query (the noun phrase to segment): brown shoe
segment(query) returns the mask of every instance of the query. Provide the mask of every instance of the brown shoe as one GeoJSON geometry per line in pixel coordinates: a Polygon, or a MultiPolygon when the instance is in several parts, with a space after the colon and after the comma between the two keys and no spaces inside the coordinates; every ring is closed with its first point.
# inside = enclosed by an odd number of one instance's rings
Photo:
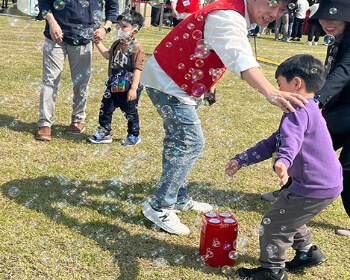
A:
{"type": "Polygon", "coordinates": [[[65,130],[66,133],[73,134],[79,134],[85,131],[85,124],[83,123],[76,122],[72,122],[69,127],[65,130]]]}
{"type": "Polygon", "coordinates": [[[35,139],[37,140],[44,141],[50,141],[51,139],[51,128],[47,126],[42,126],[44,127],[39,127],[38,131],[35,135],[35,139]]]}

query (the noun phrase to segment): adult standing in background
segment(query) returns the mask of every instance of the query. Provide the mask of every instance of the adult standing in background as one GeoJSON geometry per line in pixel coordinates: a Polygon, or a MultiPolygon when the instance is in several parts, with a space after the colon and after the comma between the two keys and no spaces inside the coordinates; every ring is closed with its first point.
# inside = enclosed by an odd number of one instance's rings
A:
{"type": "MultiPolygon", "coordinates": [[[[309,23],[320,23],[324,31],[330,36],[334,36],[335,40],[333,44],[329,44],[325,61],[325,65],[329,72],[324,87],[318,92],[319,96],[319,103],[333,141],[333,146],[335,150],[342,149],[339,158],[343,168],[343,190],[341,194],[344,207],[350,219],[350,0],[324,0],[320,2],[319,8],[312,18],[309,19],[309,23]]],[[[350,228],[346,229],[337,229],[335,233],[345,236],[350,236],[350,228]]]]}
{"type": "Polygon", "coordinates": [[[291,37],[292,37],[291,40],[294,41],[300,41],[302,37],[303,31],[304,22],[306,17],[306,14],[309,9],[309,4],[307,0],[298,0],[297,3],[297,7],[295,12],[295,16],[293,26],[291,37]]]}
{"type": "Polygon", "coordinates": [[[101,26],[103,15],[103,4],[99,1],[73,1],[59,2],[51,0],[39,0],[39,9],[46,21],[46,25],[44,33],[46,46],[43,49],[43,82],[40,95],[40,105],[38,125],[38,131],[35,136],[35,140],[47,141],[51,141],[51,128],[58,88],[62,74],[64,61],[67,55],[69,62],[73,87],[73,100],[71,120],[71,124],[66,130],[67,133],[78,134],[84,131],[85,127],[86,107],[88,88],[91,73],[92,47],[93,41],[101,41],[110,30],[113,22],[116,22],[119,11],[119,7],[118,0],[105,0],[105,24],[101,26]]]}
{"type": "Polygon", "coordinates": [[[171,5],[173,17],[173,23],[174,27],[189,15],[195,12],[203,7],[204,0],[171,0],[171,5]]]}
{"type": "MultiPolygon", "coordinates": [[[[322,33],[322,29],[320,25],[318,24],[308,23],[307,29],[306,32],[308,39],[304,44],[307,45],[317,45],[319,40],[319,38],[322,33]]],[[[318,9],[319,5],[318,0],[315,0],[314,4],[310,6],[309,10],[310,12],[310,18],[315,14],[318,9]]]]}
{"type": "Polygon", "coordinates": [[[288,33],[289,17],[289,13],[288,8],[281,18],[276,19],[275,30],[275,39],[277,42],[280,38],[279,39],[281,25],[282,23],[282,32],[283,36],[282,41],[286,42],[288,39],[288,33]]]}

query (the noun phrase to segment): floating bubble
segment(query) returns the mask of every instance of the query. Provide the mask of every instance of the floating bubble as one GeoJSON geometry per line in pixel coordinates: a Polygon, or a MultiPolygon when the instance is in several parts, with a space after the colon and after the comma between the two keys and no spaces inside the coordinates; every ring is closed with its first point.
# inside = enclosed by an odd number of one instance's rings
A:
{"type": "Polygon", "coordinates": [[[280,209],[280,214],[285,214],[285,210],[284,209],[280,209]]]}
{"type": "Polygon", "coordinates": [[[269,2],[269,6],[273,8],[277,6],[278,3],[277,0],[270,0],[269,2]]]}
{"type": "Polygon", "coordinates": [[[132,81],[134,76],[135,75],[131,72],[127,72],[125,75],[125,79],[128,81],[132,81]]]}
{"type": "Polygon", "coordinates": [[[214,239],[212,245],[214,247],[220,247],[221,244],[219,240],[218,239],[214,239]]]}
{"type": "Polygon", "coordinates": [[[57,207],[60,208],[64,208],[66,206],[67,202],[67,200],[63,198],[62,198],[58,200],[57,203],[57,207]]]}
{"type": "Polygon", "coordinates": [[[282,231],[286,231],[287,227],[285,226],[281,226],[281,229],[282,231]]]}
{"type": "Polygon", "coordinates": [[[168,48],[172,47],[172,43],[170,42],[166,42],[165,46],[168,48]]]}
{"type": "Polygon", "coordinates": [[[65,8],[65,2],[62,0],[57,0],[55,1],[54,1],[53,5],[54,9],[59,10],[61,10],[65,8]]]}
{"type": "Polygon", "coordinates": [[[270,244],[266,247],[266,251],[269,253],[273,253],[272,254],[277,252],[278,251],[278,247],[275,245],[270,244]]]}
{"type": "Polygon", "coordinates": [[[288,9],[292,10],[295,9],[296,6],[295,3],[291,3],[288,5],[288,9]]]}
{"type": "Polygon", "coordinates": [[[181,254],[179,254],[175,256],[174,259],[174,263],[179,264],[183,264],[185,261],[185,256],[181,254]]]}
{"type": "Polygon", "coordinates": [[[17,197],[19,195],[20,191],[20,189],[16,187],[11,187],[8,191],[9,196],[12,197],[17,197]]]}
{"type": "Polygon", "coordinates": [[[271,219],[269,218],[264,218],[263,220],[263,224],[268,225],[271,223],[271,219]]]}
{"type": "Polygon", "coordinates": [[[197,59],[195,62],[195,66],[198,67],[202,67],[204,65],[204,61],[201,59],[197,59]]]}
{"type": "Polygon", "coordinates": [[[194,70],[191,74],[192,74],[192,78],[193,82],[195,82],[203,78],[203,71],[198,69],[194,70]]]}
{"type": "Polygon", "coordinates": [[[195,84],[192,88],[192,95],[195,97],[199,97],[205,93],[206,91],[206,87],[202,84],[195,84]]]}
{"type": "Polygon", "coordinates": [[[192,33],[192,38],[196,40],[202,39],[202,31],[198,30],[194,30],[192,33]]]}
{"type": "Polygon", "coordinates": [[[248,157],[247,153],[245,152],[243,152],[239,154],[239,159],[246,160],[248,157]]]}
{"type": "Polygon", "coordinates": [[[231,250],[232,248],[232,244],[228,242],[227,242],[223,244],[223,249],[227,251],[231,250]]]}
{"type": "Polygon", "coordinates": [[[179,63],[178,65],[178,69],[181,70],[185,68],[185,64],[183,63],[179,63]]]}
{"type": "Polygon", "coordinates": [[[117,238],[120,239],[125,239],[127,235],[128,234],[124,231],[119,231],[117,235],[117,238]]]}
{"type": "Polygon", "coordinates": [[[232,267],[227,265],[225,265],[221,268],[221,272],[225,275],[231,274],[232,272],[232,267]]]}
{"type": "Polygon", "coordinates": [[[324,45],[328,46],[329,45],[333,45],[335,41],[335,37],[333,35],[327,34],[328,35],[324,36],[324,45]]]}
{"type": "Polygon", "coordinates": [[[189,38],[189,34],[188,33],[184,33],[183,36],[184,39],[188,39],[189,38]]]}
{"type": "Polygon", "coordinates": [[[164,114],[168,114],[172,112],[172,110],[171,106],[167,105],[165,105],[161,108],[161,112],[164,114]]]}
{"type": "Polygon", "coordinates": [[[182,90],[185,91],[189,88],[188,87],[186,84],[183,84],[181,87],[182,90]]]}
{"type": "Polygon", "coordinates": [[[338,14],[337,13],[337,8],[333,7],[329,9],[329,13],[332,15],[338,14]]]}
{"type": "Polygon", "coordinates": [[[310,72],[312,73],[310,74],[316,74],[318,72],[317,68],[313,67],[315,68],[312,68],[310,72]]]}
{"type": "Polygon", "coordinates": [[[168,19],[164,19],[162,23],[162,25],[166,27],[170,27],[171,25],[171,21],[168,19]]]}
{"type": "Polygon", "coordinates": [[[187,75],[184,75],[185,80],[187,80],[191,79],[191,75],[189,74],[185,74],[187,75]]]}
{"type": "Polygon", "coordinates": [[[200,14],[197,18],[197,21],[203,21],[204,19],[205,18],[201,15],[200,14]]]}
{"type": "Polygon", "coordinates": [[[299,258],[302,260],[306,260],[308,257],[307,253],[305,252],[303,252],[301,253],[299,258]]]}
{"type": "Polygon", "coordinates": [[[231,251],[230,253],[229,251],[228,257],[231,259],[236,260],[237,259],[239,254],[237,254],[239,253],[235,251],[231,251]]]}
{"type": "Polygon", "coordinates": [[[132,15],[129,14],[125,15],[122,19],[122,24],[125,25],[132,24],[133,21],[131,16],[132,15]]]}

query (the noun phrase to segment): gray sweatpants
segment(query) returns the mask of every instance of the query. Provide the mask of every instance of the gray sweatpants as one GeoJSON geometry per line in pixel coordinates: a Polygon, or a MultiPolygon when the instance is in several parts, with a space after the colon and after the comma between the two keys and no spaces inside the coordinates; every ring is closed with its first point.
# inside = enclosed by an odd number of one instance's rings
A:
{"type": "Polygon", "coordinates": [[[306,225],[309,221],[335,200],[337,198],[320,199],[316,199],[304,197],[295,194],[284,188],[280,194],[278,200],[274,202],[274,203],[263,218],[260,231],[260,262],[262,267],[269,268],[273,267],[280,268],[285,267],[286,255],[286,251],[290,246],[295,250],[299,249],[312,243],[312,237],[310,232],[306,225]]]}
{"type": "Polygon", "coordinates": [[[38,127],[47,126],[51,127],[52,123],[52,119],[55,109],[56,96],[63,69],[64,61],[67,55],[69,62],[73,87],[73,100],[71,121],[83,123],[85,121],[86,115],[85,111],[88,91],[88,84],[90,79],[91,73],[92,47],[92,43],[85,45],[69,45],[65,43],[56,43],[51,40],[46,38],[45,44],[43,47],[43,83],[41,89],[38,127]]]}

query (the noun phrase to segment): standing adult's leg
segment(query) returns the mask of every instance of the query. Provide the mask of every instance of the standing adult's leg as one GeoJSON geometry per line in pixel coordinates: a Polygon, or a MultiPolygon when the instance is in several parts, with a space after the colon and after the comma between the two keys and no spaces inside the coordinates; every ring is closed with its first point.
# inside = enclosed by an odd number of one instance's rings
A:
{"type": "Polygon", "coordinates": [[[43,80],[41,88],[40,97],[39,119],[37,124],[39,128],[45,126],[51,127],[52,123],[52,119],[55,109],[55,105],[59,83],[60,83],[61,75],[63,70],[63,66],[65,58],[67,52],[65,43],[61,43],[59,44],[49,39],[46,39],[46,43],[43,49],[43,80]]]}
{"type": "Polygon", "coordinates": [[[339,159],[342,165],[343,169],[343,190],[341,194],[342,199],[345,210],[349,217],[350,217],[350,134],[345,136],[344,137],[343,146],[339,159]]]}
{"type": "Polygon", "coordinates": [[[282,21],[281,17],[280,19],[279,17],[277,20],[276,18],[275,27],[275,40],[279,40],[280,28],[282,21]]]}
{"type": "Polygon", "coordinates": [[[92,43],[91,41],[88,45],[70,46],[67,47],[68,51],[68,57],[70,66],[71,74],[71,78],[73,85],[73,98],[71,122],[85,123],[86,113],[85,112],[88,94],[88,86],[91,74],[92,47],[92,43]]]}
{"type": "Polygon", "coordinates": [[[147,92],[163,121],[163,125],[165,133],[163,144],[163,168],[161,177],[158,188],[155,192],[156,201],[153,202],[153,206],[157,208],[162,208],[173,207],[177,200],[179,189],[185,185],[187,177],[193,165],[197,159],[204,146],[204,138],[201,127],[200,121],[197,115],[196,110],[194,105],[188,105],[183,103],[177,98],[151,88],[146,88],[147,92]]]}
{"type": "Polygon", "coordinates": [[[282,17],[283,29],[283,41],[287,41],[288,37],[288,33],[289,21],[289,13],[285,13],[282,17]]]}

